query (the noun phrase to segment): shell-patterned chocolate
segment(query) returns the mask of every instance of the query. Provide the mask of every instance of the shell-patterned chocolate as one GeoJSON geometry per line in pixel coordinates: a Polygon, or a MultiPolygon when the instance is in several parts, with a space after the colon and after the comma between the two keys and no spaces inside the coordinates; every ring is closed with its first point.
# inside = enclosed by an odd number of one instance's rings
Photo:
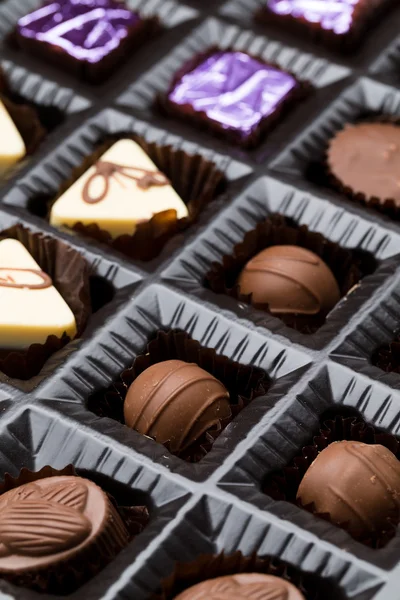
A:
{"type": "Polygon", "coordinates": [[[234,598],[236,600],[305,600],[301,592],[288,582],[280,578],[274,576],[254,573],[245,573],[236,575],[220,577],[215,579],[207,580],[188,589],[174,600],[231,600],[234,598]]]}
{"type": "Polygon", "coordinates": [[[45,556],[67,550],[76,547],[90,534],[91,526],[87,518],[75,509],[63,505],[37,500],[24,500],[17,504],[10,505],[2,514],[0,518],[0,540],[5,548],[0,555],[6,555],[5,549],[11,554],[26,556],[45,556]]]}
{"type": "Polygon", "coordinates": [[[55,554],[76,547],[91,534],[91,523],[83,513],[87,501],[88,491],[85,484],[73,482],[58,483],[43,490],[33,483],[17,488],[6,493],[0,500],[0,558],[12,554],[22,556],[45,556],[55,554]]]}

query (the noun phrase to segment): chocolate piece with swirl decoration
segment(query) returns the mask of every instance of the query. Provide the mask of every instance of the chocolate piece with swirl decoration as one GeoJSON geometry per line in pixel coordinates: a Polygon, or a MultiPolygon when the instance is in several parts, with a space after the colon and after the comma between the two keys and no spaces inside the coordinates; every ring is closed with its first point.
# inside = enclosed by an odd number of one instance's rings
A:
{"type": "Polygon", "coordinates": [[[70,561],[76,562],[89,556],[89,552],[95,552],[99,561],[106,555],[109,560],[128,543],[128,533],[118,513],[107,496],[99,487],[89,480],[74,476],[55,476],[37,480],[13,489],[0,496],[0,576],[10,576],[17,575],[22,584],[40,578],[45,579],[46,568],[53,574],[59,565],[67,572],[70,561]]]}
{"type": "Polygon", "coordinates": [[[362,538],[386,531],[400,520],[400,462],[387,447],[377,444],[367,444],[356,441],[339,441],[332,443],[322,450],[306,472],[297,492],[297,500],[304,506],[314,512],[328,517],[333,523],[346,528],[353,537],[362,538]]]}
{"type": "Polygon", "coordinates": [[[232,416],[229,400],[229,393],[221,382],[196,364],[178,360],[167,360],[150,366],[137,377],[129,387],[124,404],[124,415],[126,424],[140,433],[153,438],[159,443],[168,444],[172,453],[179,453],[188,448],[208,431],[219,426],[222,420],[232,416]]]}
{"type": "Polygon", "coordinates": [[[188,216],[188,209],[171,185],[167,177],[157,169],[155,165],[137,143],[129,139],[124,139],[118,141],[102,155],[95,165],[88,169],[52,206],[50,221],[52,225],[73,227],[78,223],[88,226],[94,223],[115,238],[125,234],[132,235],[135,231],[137,223],[149,221],[154,214],[175,209],[178,220],[188,216]]]}
{"type": "Polygon", "coordinates": [[[207,53],[178,73],[171,86],[163,106],[167,111],[209,126],[226,137],[237,140],[240,145],[252,145],[255,139],[258,138],[265,126],[272,123],[301,86],[294,76],[273,65],[266,63],[243,52],[226,50],[207,53]]]}
{"type": "Polygon", "coordinates": [[[202,582],[186,590],[182,593],[175,597],[175,600],[281,600],[305,600],[304,596],[294,585],[283,579],[275,576],[256,573],[243,573],[239,574],[220,577],[202,582]]]}
{"type": "Polygon", "coordinates": [[[32,12],[19,19],[16,29],[16,40],[21,47],[31,53],[45,56],[62,67],[76,71],[87,79],[96,81],[105,77],[115,65],[123,60],[127,50],[144,41],[146,31],[155,29],[157,20],[143,19],[135,12],[129,9],[125,2],[117,0],[49,0],[32,12]]]}
{"type": "Polygon", "coordinates": [[[308,315],[327,314],[340,299],[340,292],[337,281],[329,267],[314,253],[299,246],[287,246],[283,245],[270,247],[259,253],[248,262],[242,271],[237,281],[241,295],[251,295],[251,301],[253,305],[262,307],[268,305],[270,312],[278,314],[291,314],[308,315]]]}
{"type": "Polygon", "coordinates": [[[19,241],[12,239],[7,239],[0,242],[0,347],[8,349],[25,349],[35,343],[45,343],[49,335],[54,335],[60,338],[65,334],[72,339],[77,333],[75,318],[70,308],[53,285],[52,281],[48,274],[44,273],[26,249],[19,241]]]}

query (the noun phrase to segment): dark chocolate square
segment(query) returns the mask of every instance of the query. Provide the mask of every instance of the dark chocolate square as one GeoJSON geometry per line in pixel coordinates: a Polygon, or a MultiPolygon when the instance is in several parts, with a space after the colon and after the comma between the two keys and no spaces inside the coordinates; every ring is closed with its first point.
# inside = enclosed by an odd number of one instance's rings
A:
{"type": "Polygon", "coordinates": [[[275,24],[281,24],[290,29],[297,30],[303,34],[310,35],[329,46],[334,46],[341,51],[348,51],[358,45],[367,29],[385,9],[394,4],[393,0],[268,0],[258,13],[257,17],[265,22],[275,24]]]}
{"type": "Polygon", "coordinates": [[[303,95],[308,86],[301,83],[291,74],[275,65],[241,51],[212,48],[206,52],[197,56],[184,66],[175,76],[166,95],[159,98],[159,106],[163,112],[190,121],[202,128],[206,127],[221,136],[243,147],[255,146],[263,135],[299,97],[303,95]]]}
{"type": "Polygon", "coordinates": [[[132,48],[142,43],[157,24],[157,19],[142,19],[139,14],[131,10],[123,3],[112,0],[59,0],[55,2],[47,2],[32,12],[20,18],[16,25],[15,36],[18,45],[24,50],[52,61],[90,81],[96,82],[104,79],[118,63],[122,62],[132,48]]]}

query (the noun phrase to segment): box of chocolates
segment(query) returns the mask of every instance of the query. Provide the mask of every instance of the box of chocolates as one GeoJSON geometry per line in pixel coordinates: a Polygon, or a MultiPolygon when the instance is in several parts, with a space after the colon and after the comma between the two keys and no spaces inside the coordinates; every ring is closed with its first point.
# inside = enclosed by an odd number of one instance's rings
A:
{"type": "Polygon", "coordinates": [[[0,0],[0,597],[15,600],[49,598],[126,600],[396,600],[400,579],[400,6],[392,0],[0,0]]]}

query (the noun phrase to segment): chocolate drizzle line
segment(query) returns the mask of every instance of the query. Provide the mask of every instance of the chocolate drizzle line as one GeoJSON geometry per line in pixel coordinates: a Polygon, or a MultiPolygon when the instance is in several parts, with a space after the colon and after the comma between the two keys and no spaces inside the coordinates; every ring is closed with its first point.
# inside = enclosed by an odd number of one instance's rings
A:
{"type": "Polygon", "coordinates": [[[22,283],[18,283],[13,279],[11,275],[7,275],[6,277],[2,277],[0,273],[0,287],[6,287],[20,289],[32,289],[30,290],[45,289],[51,287],[53,284],[51,277],[40,269],[11,268],[4,267],[0,267],[0,272],[2,271],[24,273],[31,273],[36,275],[41,278],[42,282],[34,284],[22,283]]]}
{"type": "Polygon", "coordinates": [[[111,162],[99,160],[94,166],[95,172],[90,176],[86,182],[82,192],[82,197],[85,203],[94,204],[100,202],[106,198],[108,194],[111,178],[114,178],[123,188],[124,185],[117,175],[136,181],[139,188],[145,190],[153,186],[162,186],[171,184],[168,179],[161,171],[152,171],[136,167],[120,165],[111,162]],[[91,196],[90,191],[90,186],[98,176],[104,180],[104,191],[97,197],[91,196]]]}

